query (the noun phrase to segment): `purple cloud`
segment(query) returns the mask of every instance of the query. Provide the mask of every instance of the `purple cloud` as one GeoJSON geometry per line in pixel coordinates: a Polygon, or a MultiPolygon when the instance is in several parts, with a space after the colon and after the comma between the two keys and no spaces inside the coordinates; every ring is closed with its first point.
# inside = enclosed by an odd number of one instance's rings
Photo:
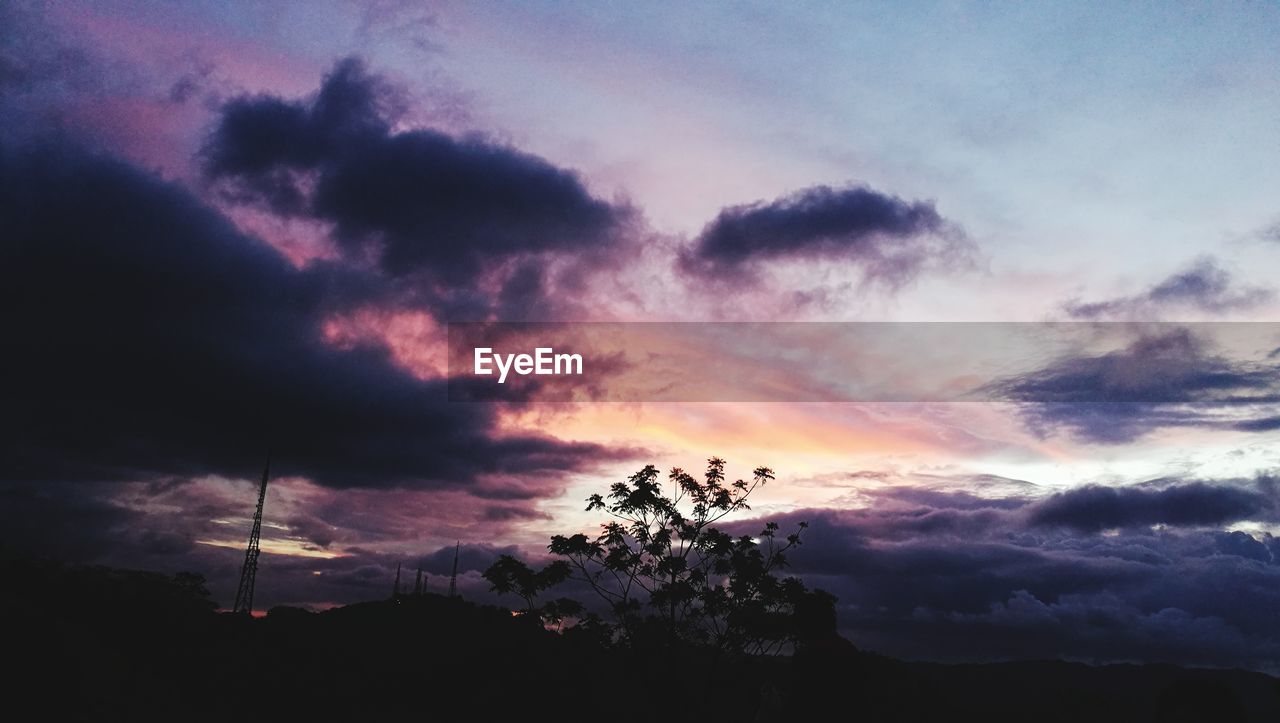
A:
{"type": "Polygon", "coordinates": [[[345,274],[323,265],[299,271],[268,245],[236,231],[226,220],[175,185],[162,183],[130,166],[73,150],[26,149],[6,152],[0,167],[0,214],[7,238],[0,252],[0,319],[11,343],[26,351],[9,357],[0,441],[7,462],[0,476],[6,479],[141,479],[167,475],[254,475],[269,447],[275,452],[278,474],[301,475],[332,487],[468,485],[489,474],[537,475],[585,468],[613,455],[594,444],[567,443],[536,434],[496,435],[495,406],[448,404],[444,380],[423,381],[394,366],[385,350],[359,346],[340,350],[323,342],[321,322],[343,303],[345,274]]]}
{"type": "Polygon", "coordinates": [[[701,276],[740,275],[771,261],[817,260],[846,262],[860,269],[865,279],[897,287],[915,277],[927,264],[955,264],[966,260],[971,247],[959,228],[939,215],[932,202],[908,201],[861,186],[838,188],[817,185],[774,200],[730,207],[722,210],[681,255],[681,269],[701,276]]]}
{"type": "Polygon", "coordinates": [[[1139,319],[1156,317],[1169,310],[1186,309],[1216,314],[1253,308],[1272,300],[1275,296],[1273,289],[1256,286],[1238,286],[1230,272],[1220,266],[1216,259],[1207,255],[1198,259],[1185,269],[1174,274],[1138,294],[1093,302],[1084,302],[1073,299],[1062,305],[1070,317],[1082,319],[1121,318],[1139,319]]]}
{"type": "MultiPolygon", "coordinates": [[[[791,554],[792,570],[808,583],[837,595],[842,632],[860,647],[900,657],[955,661],[1059,657],[1093,662],[1136,661],[1274,669],[1280,662],[1280,626],[1270,612],[1280,605],[1280,540],[1269,534],[1222,530],[1222,526],[1238,519],[1275,519],[1268,477],[1248,481],[1165,481],[1161,487],[1128,487],[1106,496],[1092,491],[1031,500],[998,496],[977,505],[970,494],[915,496],[894,488],[868,492],[869,505],[857,510],[799,510],[779,519],[784,529],[800,519],[810,522],[801,546],[791,554]],[[926,521],[947,519],[945,526],[926,521]]],[[[749,520],[732,528],[747,535],[761,523],[749,520]]]]}
{"type": "Polygon", "coordinates": [[[259,204],[282,216],[304,216],[333,224],[335,240],[353,262],[373,257],[382,272],[394,278],[411,277],[441,317],[484,318],[495,311],[505,319],[522,319],[557,306],[553,285],[570,286],[583,268],[609,265],[626,244],[634,210],[594,197],[574,171],[563,169],[541,158],[477,136],[459,138],[431,129],[397,131],[393,124],[403,99],[384,80],[367,72],[359,59],[338,62],[314,97],[302,102],[271,96],[241,97],[226,103],[204,151],[206,174],[229,200],[259,204]],[[492,298],[473,294],[482,279],[499,290],[492,298]]]}
{"type": "Polygon", "coordinates": [[[1273,364],[1238,361],[1217,354],[1187,328],[1177,328],[1141,336],[1123,349],[1102,354],[1063,357],[1034,372],[998,381],[985,389],[998,398],[1027,402],[1021,406],[1022,417],[1033,430],[1042,434],[1061,428],[1087,441],[1115,444],[1129,442],[1157,429],[1167,427],[1196,427],[1266,432],[1280,398],[1280,368],[1273,364]]]}

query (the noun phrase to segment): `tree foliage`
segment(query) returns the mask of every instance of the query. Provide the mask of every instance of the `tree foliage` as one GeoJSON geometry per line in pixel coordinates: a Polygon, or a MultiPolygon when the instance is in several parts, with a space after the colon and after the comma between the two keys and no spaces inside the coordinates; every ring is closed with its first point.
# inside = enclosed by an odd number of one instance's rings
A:
{"type": "Polygon", "coordinates": [[[608,517],[598,534],[554,535],[548,550],[559,559],[537,574],[518,560],[505,556],[485,573],[496,592],[520,594],[530,612],[536,609],[534,598],[550,586],[570,578],[592,593],[603,618],[593,613],[582,615],[580,625],[613,643],[626,646],[705,644],[732,652],[777,653],[816,635],[834,634],[834,598],[820,591],[810,591],[798,578],[778,576],[787,565],[789,551],[800,544],[804,522],[784,537],[776,523],[768,522],[756,536],[733,536],[714,526],[736,511],[751,509],[746,501],[753,492],[775,478],[770,468],[755,468],[751,480],[726,481],[724,460],[712,457],[701,480],[678,468],[670,470],[665,484],[652,464],[611,487],[607,493],[589,496],[587,511],[603,511],[608,517]]]}
{"type": "Polygon", "coordinates": [[[539,595],[546,590],[563,582],[570,577],[571,571],[569,564],[562,560],[555,561],[537,572],[521,561],[504,554],[482,574],[490,582],[492,590],[500,594],[514,593],[525,601],[524,614],[537,615],[548,624],[559,625],[567,618],[577,616],[583,612],[583,606],[575,600],[564,598],[550,601],[540,606],[536,602],[539,595]]]}

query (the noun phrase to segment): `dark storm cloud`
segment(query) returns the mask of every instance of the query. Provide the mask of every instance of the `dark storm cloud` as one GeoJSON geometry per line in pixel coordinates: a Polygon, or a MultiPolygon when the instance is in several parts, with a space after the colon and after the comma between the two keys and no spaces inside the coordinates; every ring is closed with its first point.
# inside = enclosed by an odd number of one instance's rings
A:
{"type": "MultiPolygon", "coordinates": [[[[1264,475],[1255,480],[1196,481],[1168,480],[1120,489],[1115,496],[1088,491],[1036,499],[996,497],[979,504],[968,493],[917,495],[900,488],[870,491],[868,506],[855,510],[802,510],[775,519],[785,532],[801,519],[808,522],[802,545],[791,553],[791,572],[838,596],[842,632],[859,646],[893,655],[948,660],[1067,657],[1093,661],[1129,660],[1274,668],[1280,664],[1280,625],[1272,612],[1280,602],[1280,541],[1269,534],[1224,530],[1221,526],[1242,519],[1274,519],[1273,501],[1263,498],[1274,484],[1264,475]],[[965,519],[963,524],[947,526],[919,525],[942,514],[965,519]],[[1046,517],[1079,524],[1042,524],[1046,517]]],[[[736,523],[735,533],[750,534],[760,529],[760,521],[736,523]]]]}
{"type": "Polygon", "coordinates": [[[164,184],[126,165],[72,150],[8,149],[0,153],[0,222],[6,233],[0,251],[0,322],[13,353],[6,354],[0,437],[4,479],[125,479],[213,473],[251,477],[270,447],[279,473],[304,475],[329,486],[449,485],[467,483],[487,473],[534,475],[583,467],[604,453],[594,445],[563,443],[539,436],[492,436],[495,409],[486,405],[448,405],[443,382],[423,382],[394,367],[383,350],[360,347],[340,351],[321,342],[318,329],[334,301],[332,269],[298,271],[269,246],[240,233],[177,186],[164,184]]]}
{"type": "Polygon", "coordinates": [[[21,552],[67,560],[91,559],[102,551],[114,547],[131,534],[138,522],[138,514],[114,503],[110,499],[69,486],[60,487],[4,484],[0,482],[0,528],[3,547],[21,552]]]}
{"type": "Polygon", "coordinates": [[[1064,304],[1064,309],[1070,317],[1082,319],[1119,318],[1149,318],[1169,310],[1188,309],[1216,314],[1255,307],[1274,299],[1274,290],[1255,286],[1239,287],[1229,272],[1221,267],[1213,257],[1201,257],[1185,269],[1170,276],[1139,294],[1094,302],[1071,300],[1064,304]]]}
{"type": "Polygon", "coordinates": [[[392,128],[401,102],[396,92],[352,58],[338,63],[313,99],[301,102],[266,96],[238,98],[225,106],[204,151],[206,173],[230,199],[262,203],[280,215],[304,215],[334,224],[334,238],[353,260],[373,256],[386,275],[424,279],[441,293],[432,305],[451,314],[467,310],[472,317],[497,305],[503,313],[526,319],[529,305],[549,305],[550,266],[602,265],[617,252],[632,209],[593,197],[576,174],[536,156],[477,137],[458,138],[432,130],[397,131],[392,128]],[[500,277],[500,298],[494,301],[468,294],[479,280],[494,274],[500,277]]]}
{"type": "Polygon", "coordinates": [[[1197,483],[1191,483],[1163,489],[1125,488],[1121,489],[1091,485],[1054,495],[1036,507],[1030,519],[1036,525],[1060,525],[1093,532],[1108,529],[1160,524],[1179,525],[1216,525],[1274,515],[1273,505],[1265,495],[1255,491],[1197,483]]]}
{"type": "Polygon", "coordinates": [[[708,275],[748,271],[760,262],[791,259],[847,261],[860,267],[866,279],[897,285],[909,280],[928,264],[940,260],[960,260],[969,248],[960,231],[940,216],[931,202],[909,201],[864,187],[836,188],[817,186],[768,202],[761,202],[725,208],[700,234],[682,256],[681,265],[687,271],[708,275]]]}
{"type": "Polygon", "coordinates": [[[1266,563],[1274,562],[1276,558],[1265,542],[1259,540],[1246,532],[1236,531],[1215,533],[1214,538],[1218,551],[1225,555],[1231,555],[1266,563]]]}
{"type": "Polygon", "coordinates": [[[1039,370],[996,382],[985,389],[997,398],[1028,402],[1020,412],[1033,430],[1043,434],[1055,428],[1065,429],[1083,440],[1105,443],[1129,442],[1158,428],[1190,426],[1247,431],[1267,431],[1280,398],[1280,368],[1273,364],[1236,361],[1214,353],[1207,344],[1185,328],[1178,328],[1140,337],[1123,349],[1098,355],[1065,356],[1039,370]]]}

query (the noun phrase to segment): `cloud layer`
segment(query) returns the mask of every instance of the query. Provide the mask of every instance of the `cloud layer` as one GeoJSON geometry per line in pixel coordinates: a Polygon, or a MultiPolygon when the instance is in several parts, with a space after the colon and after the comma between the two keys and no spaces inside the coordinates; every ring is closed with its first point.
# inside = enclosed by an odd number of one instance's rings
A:
{"type": "Polygon", "coordinates": [[[1255,480],[1169,480],[1121,489],[1089,487],[1047,497],[997,496],[986,498],[891,487],[871,493],[867,508],[846,511],[810,510],[788,514],[787,520],[808,520],[804,544],[792,557],[795,570],[809,582],[839,595],[839,618],[846,635],[864,647],[899,656],[949,660],[1064,657],[1089,661],[1153,661],[1275,669],[1280,663],[1280,626],[1270,612],[1280,605],[1280,540],[1270,534],[1223,529],[1244,520],[1276,521],[1274,480],[1264,475],[1255,480]]]}

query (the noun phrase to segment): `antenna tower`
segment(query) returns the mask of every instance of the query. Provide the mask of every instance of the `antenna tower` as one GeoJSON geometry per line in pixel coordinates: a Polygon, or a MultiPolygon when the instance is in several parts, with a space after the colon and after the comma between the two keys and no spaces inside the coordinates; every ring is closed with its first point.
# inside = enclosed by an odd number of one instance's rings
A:
{"type": "Polygon", "coordinates": [[[457,596],[457,583],[458,561],[460,545],[460,541],[458,541],[455,547],[455,551],[449,588],[449,597],[452,598],[457,596]]]}
{"type": "Polygon", "coordinates": [[[269,478],[270,462],[269,454],[262,475],[256,509],[253,519],[253,524],[246,551],[240,579],[232,612],[250,614],[252,609],[258,563],[260,552],[260,540],[264,503],[269,478]]]}

